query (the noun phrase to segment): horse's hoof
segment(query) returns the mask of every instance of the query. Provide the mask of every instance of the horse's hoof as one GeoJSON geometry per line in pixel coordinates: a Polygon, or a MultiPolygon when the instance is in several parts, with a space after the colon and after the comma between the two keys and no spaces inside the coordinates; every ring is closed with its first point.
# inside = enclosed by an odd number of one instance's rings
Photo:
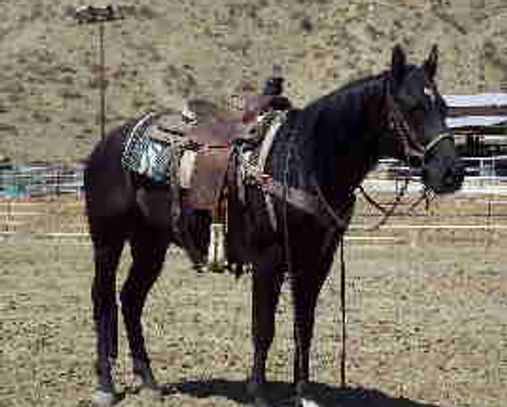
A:
{"type": "Polygon", "coordinates": [[[91,400],[94,405],[101,406],[111,406],[115,404],[118,400],[119,399],[117,395],[116,394],[112,392],[108,392],[101,390],[96,390],[93,394],[92,392],[91,400]]]}
{"type": "Polygon", "coordinates": [[[315,402],[311,400],[301,399],[299,403],[299,400],[296,405],[296,407],[320,407],[320,405],[315,402]]]}
{"type": "Polygon", "coordinates": [[[259,383],[252,380],[247,380],[246,386],[247,394],[254,399],[253,407],[258,407],[273,407],[266,399],[264,392],[265,392],[264,383],[259,383]]]}
{"type": "Polygon", "coordinates": [[[201,274],[206,272],[206,268],[205,264],[201,263],[194,263],[192,266],[193,269],[196,273],[201,274]]]}
{"type": "Polygon", "coordinates": [[[261,397],[256,397],[254,403],[254,407],[273,407],[270,403],[263,398],[261,397]]]}
{"type": "Polygon", "coordinates": [[[149,398],[154,399],[160,399],[164,397],[165,392],[163,388],[152,378],[145,380],[138,375],[134,375],[134,380],[132,386],[132,391],[135,395],[141,393],[149,398]]]}
{"type": "Polygon", "coordinates": [[[207,270],[212,273],[222,273],[225,271],[225,267],[223,264],[216,262],[212,262],[207,265],[207,270]]]}

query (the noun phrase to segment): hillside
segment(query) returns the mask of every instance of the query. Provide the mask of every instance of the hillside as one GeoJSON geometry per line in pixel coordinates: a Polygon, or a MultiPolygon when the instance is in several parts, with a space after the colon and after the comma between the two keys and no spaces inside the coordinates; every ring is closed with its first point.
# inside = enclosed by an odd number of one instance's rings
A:
{"type": "MultiPolygon", "coordinates": [[[[135,11],[124,20],[109,24],[106,30],[107,63],[115,77],[108,86],[108,129],[148,109],[181,105],[185,97],[195,95],[211,97],[222,103],[238,91],[245,80],[259,84],[271,72],[273,64],[280,64],[288,81],[287,92],[299,106],[355,78],[382,70],[388,65],[392,45],[399,42],[406,46],[412,60],[421,61],[433,42],[439,43],[441,53],[440,87],[444,93],[471,93],[481,91],[496,91],[507,88],[507,0],[443,0],[439,1],[405,0],[350,1],[306,0],[186,0],[180,1],[146,0],[142,2],[126,1],[121,4],[133,5],[135,11]]],[[[94,77],[97,61],[97,26],[80,26],[63,15],[64,7],[76,3],[66,0],[3,0],[0,4],[0,104],[0,154],[16,161],[76,161],[85,157],[99,133],[97,114],[98,96],[97,81],[94,77]]]]}

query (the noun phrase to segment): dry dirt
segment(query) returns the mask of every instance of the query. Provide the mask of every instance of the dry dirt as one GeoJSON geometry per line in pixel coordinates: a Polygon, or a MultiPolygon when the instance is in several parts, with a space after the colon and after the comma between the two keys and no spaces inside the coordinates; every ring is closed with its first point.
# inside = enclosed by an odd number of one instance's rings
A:
{"type": "MultiPolygon", "coordinates": [[[[351,231],[346,247],[348,275],[348,380],[351,390],[339,390],[338,352],[339,348],[339,268],[337,264],[321,295],[312,359],[313,393],[322,406],[361,407],[503,407],[507,398],[507,278],[505,271],[505,233],[500,228],[496,232],[460,229],[446,232],[435,230],[399,230],[394,234],[387,229],[380,232],[351,231]],[[395,237],[396,241],[352,239],[359,236],[395,237]]],[[[91,251],[86,239],[41,239],[29,234],[20,234],[0,242],[0,406],[88,406],[93,382],[92,365],[94,346],[89,291],[92,274],[91,251]]],[[[189,269],[187,259],[179,251],[171,251],[163,274],[151,293],[145,316],[148,343],[158,378],[173,390],[159,404],[166,406],[239,406],[249,403],[242,383],[251,361],[249,333],[250,297],[250,277],[246,276],[236,281],[232,276],[217,274],[197,275],[189,269]]],[[[290,295],[285,291],[278,315],[279,326],[268,366],[269,377],[278,383],[273,390],[281,406],[286,405],[287,383],[291,378],[292,343],[290,295]]],[[[128,387],[131,380],[126,342],[122,331],[117,375],[121,384],[128,387]]],[[[120,406],[153,406],[153,401],[146,395],[129,394],[120,406]]],[[[439,202],[441,212],[456,212],[457,203],[448,199],[439,202]]],[[[117,280],[119,285],[126,272],[128,256],[126,252],[117,280]]],[[[468,203],[476,212],[481,205],[464,196],[462,204],[468,203]]],[[[461,224],[472,224],[475,216],[461,216],[461,224]]],[[[389,225],[408,223],[397,217],[389,225]]],[[[502,225],[499,212],[495,220],[491,224],[502,225]]],[[[424,224],[430,224],[436,219],[428,215],[424,224]]],[[[354,224],[373,219],[361,217],[354,224]]]]}

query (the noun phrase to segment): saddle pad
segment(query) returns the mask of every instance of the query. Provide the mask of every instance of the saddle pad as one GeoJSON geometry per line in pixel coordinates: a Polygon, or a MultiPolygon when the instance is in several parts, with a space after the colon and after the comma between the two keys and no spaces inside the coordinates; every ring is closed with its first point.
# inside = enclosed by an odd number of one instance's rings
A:
{"type": "Polygon", "coordinates": [[[154,113],[148,113],[139,120],[134,126],[128,136],[122,156],[121,162],[124,169],[132,171],[145,176],[157,183],[168,185],[172,182],[173,164],[178,165],[170,160],[178,155],[175,151],[177,147],[172,143],[159,139],[150,138],[147,134],[156,116],[154,113]]]}

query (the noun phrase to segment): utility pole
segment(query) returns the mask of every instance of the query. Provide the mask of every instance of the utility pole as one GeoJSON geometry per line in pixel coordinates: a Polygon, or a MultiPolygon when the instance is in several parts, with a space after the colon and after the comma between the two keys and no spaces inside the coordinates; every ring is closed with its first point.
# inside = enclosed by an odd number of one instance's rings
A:
{"type": "Polygon", "coordinates": [[[102,5],[98,6],[92,5],[87,6],[71,7],[66,9],[66,13],[76,20],[80,24],[96,24],[98,27],[98,38],[99,62],[98,67],[99,89],[99,111],[100,133],[101,138],[104,138],[105,134],[106,110],[106,91],[107,83],[105,61],[106,54],[104,42],[105,32],[105,26],[107,22],[112,22],[117,20],[124,19],[125,12],[127,7],[112,5],[102,5]]]}

